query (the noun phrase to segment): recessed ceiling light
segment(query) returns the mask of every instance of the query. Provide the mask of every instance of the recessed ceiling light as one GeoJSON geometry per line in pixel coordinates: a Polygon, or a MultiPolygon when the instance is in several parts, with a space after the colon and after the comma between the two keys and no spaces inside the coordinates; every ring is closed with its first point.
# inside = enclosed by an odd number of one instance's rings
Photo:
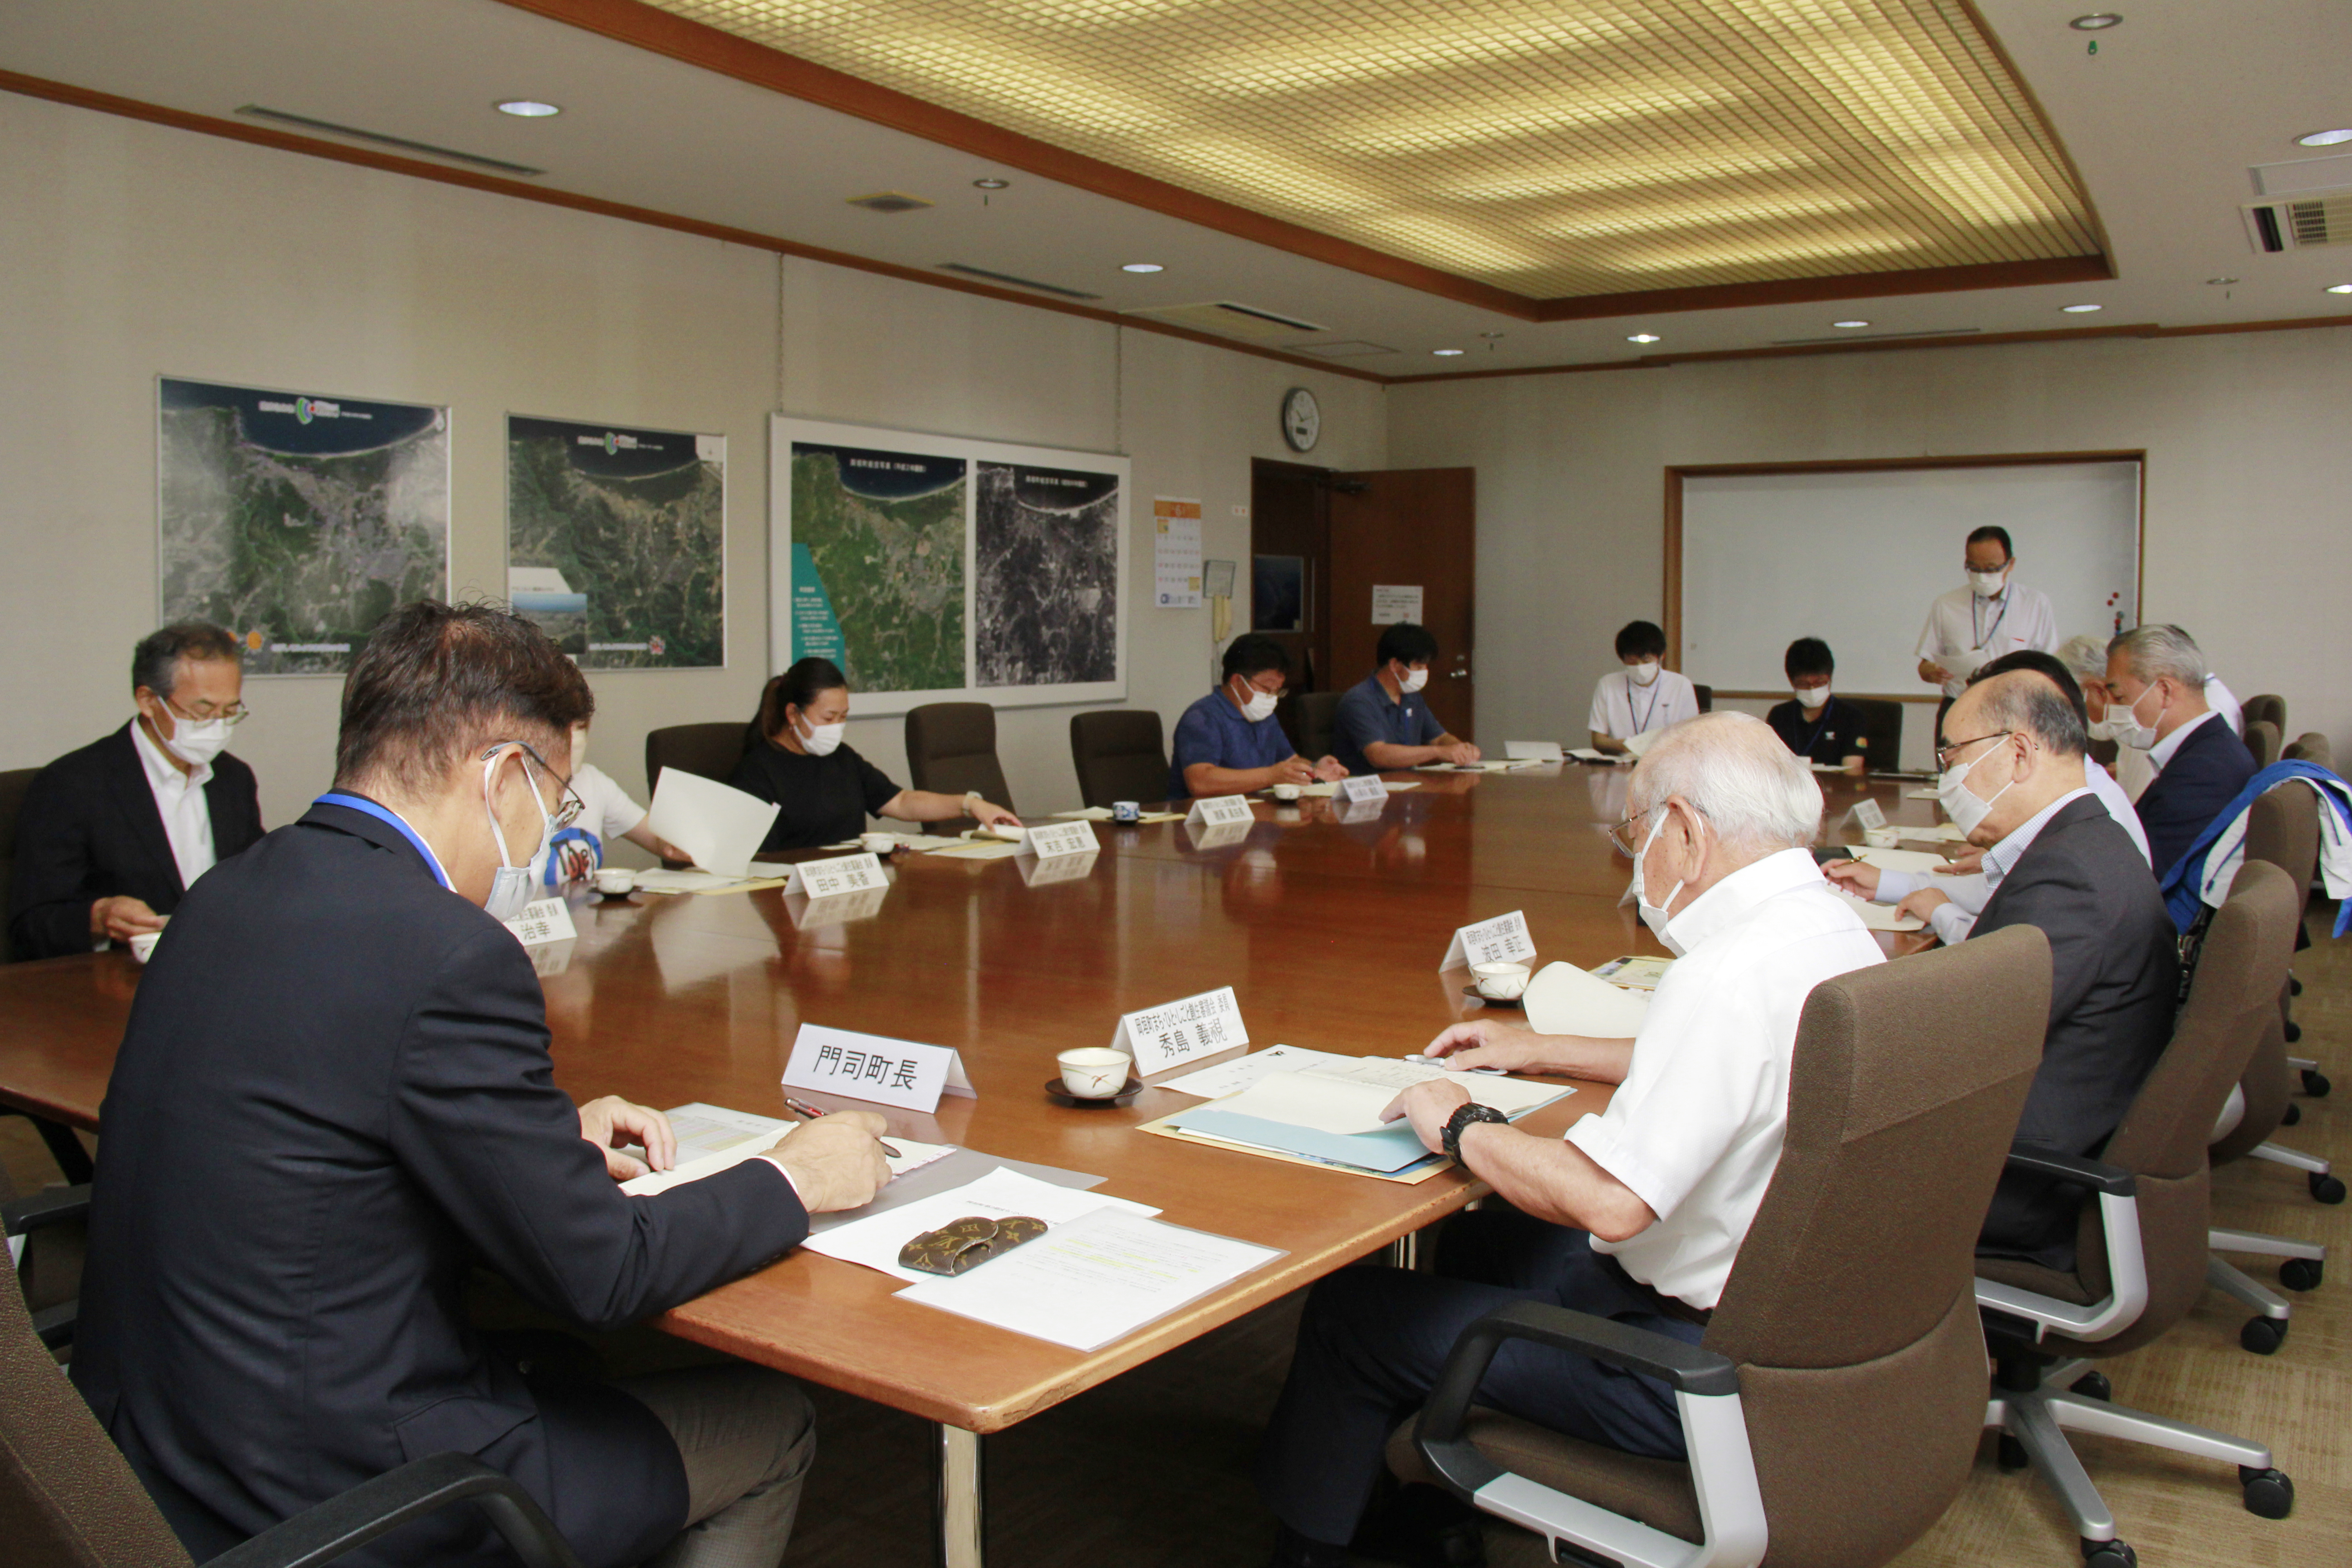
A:
{"type": "Polygon", "coordinates": [[[509,115],[525,118],[540,118],[555,116],[561,112],[559,106],[541,101],[520,99],[497,102],[497,110],[509,115]]]}
{"type": "Polygon", "coordinates": [[[1458,348],[1442,348],[1432,351],[1434,355],[1441,357],[1451,357],[1462,355],[1465,352],[1458,348]]]}
{"type": "Polygon", "coordinates": [[[975,179],[972,183],[973,186],[986,191],[994,191],[1008,188],[1010,182],[1003,179],[992,178],[975,179]]]}
{"type": "Polygon", "coordinates": [[[1831,323],[1836,329],[1858,329],[1869,327],[1872,323],[1864,320],[1843,320],[1831,323]]]}
{"type": "Polygon", "coordinates": [[[2325,291],[2333,294],[2352,294],[2352,283],[2345,283],[2326,287],[2325,291]]]}
{"type": "Polygon", "coordinates": [[[2071,304],[2061,308],[2064,313],[2086,313],[2099,311],[2103,307],[2097,304],[2082,303],[2084,304],[2071,304]]]}
{"type": "Polygon", "coordinates": [[[2121,24],[2124,19],[2119,13],[2094,13],[2075,17],[2068,24],[2073,29],[2089,32],[2106,29],[2121,24]]]}
{"type": "Polygon", "coordinates": [[[1123,264],[1121,270],[1135,274],[1150,274],[1160,272],[1164,269],[1161,264],[1138,262],[1123,264]]]}
{"type": "Polygon", "coordinates": [[[2352,142],[2352,128],[2318,131],[2295,138],[2298,144],[2305,146],[2332,146],[2352,142]]]}
{"type": "Polygon", "coordinates": [[[2241,280],[2235,277],[2221,276],[2210,278],[2204,281],[2209,286],[2224,286],[2236,284],[2241,280]]]}
{"type": "Polygon", "coordinates": [[[1628,335],[1626,341],[1636,343],[1651,343],[1662,341],[1660,335],[1643,332],[1628,335]]]}

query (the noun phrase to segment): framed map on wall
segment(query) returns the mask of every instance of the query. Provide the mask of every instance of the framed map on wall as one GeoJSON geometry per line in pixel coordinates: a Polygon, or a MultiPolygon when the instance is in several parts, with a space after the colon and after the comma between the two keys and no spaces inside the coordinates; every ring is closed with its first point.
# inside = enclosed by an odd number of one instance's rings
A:
{"type": "Polygon", "coordinates": [[[861,712],[898,713],[929,701],[978,699],[1000,707],[1118,700],[1125,698],[1124,578],[1129,470],[1127,458],[773,416],[771,425],[771,667],[779,672],[802,657],[824,656],[844,668],[861,712]]]}

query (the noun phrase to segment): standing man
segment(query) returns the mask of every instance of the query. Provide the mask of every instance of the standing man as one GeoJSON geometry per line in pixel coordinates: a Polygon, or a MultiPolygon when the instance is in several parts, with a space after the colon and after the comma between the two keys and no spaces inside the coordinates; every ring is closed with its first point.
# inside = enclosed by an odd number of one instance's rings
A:
{"type": "Polygon", "coordinates": [[[1270,638],[1252,633],[1237,638],[1227,647],[1222,661],[1223,679],[1219,689],[1194,700],[1180,718],[1173,733],[1169,800],[1252,793],[1279,783],[1302,784],[1347,777],[1348,770],[1330,755],[1311,763],[1299,756],[1274,714],[1286,683],[1288,660],[1286,651],[1270,638]]]}
{"type": "Polygon", "coordinates": [[[1435,639],[1423,626],[1402,621],[1385,628],[1377,646],[1378,669],[1340,698],[1334,722],[1334,756],[1351,774],[1416,767],[1432,763],[1469,763],[1480,760],[1480,749],[1445,732],[1422,695],[1438,650],[1435,639]]]}
{"type": "Polygon", "coordinates": [[[1628,624],[1616,634],[1614,648],[1622,668],[1604,675],[1597,680],[1587,720],[1591,748],[1611,755],[1627,755],[1632,736],[1664,730],[1699,714],[1695,685],[1683,674],[1662,668],[1666,641],[1664,630],[1654,623],[1639,620],[1628,624]]]}
{"type": "Polygon", "coordinates": [[[2146,752],[2156,774],[2136,802],[2158,882],[2217,814],[2232,802],[2256,771],[2251,751],[2207,701],[2209,671],[2199,646],[2176,625],[2147,625],[2120,635],[2109,644],[2106,682],[2116,738],[2122,745],[2146,752]]]}
{"type": "Polygon", "coordinates": [[[132,671],[135,717],[120,730],[51,763],[32,782],[19,817],[7,932],[20,960],[67,955],[162,929],[187,889],[216,863],[244,850],[263,835],[254,773],[224,749],[233,728],[246,717],[239,649],[228,633],[207,622],[187,621],[163,627],[136,645],[132,671]]]}
{"type": "MultiPolygon", "coordinates": [[[[813,1450],[808,1402],[782,1374],[736,1364],[605,1384],[535,1373],[487,1347],[460,1308],[467,1270],[487,1266],[538,1306],[593,1328],[618,1327],[667,1309],[771,1261],[803,1239],[811,1213],[862,1205],[888,1176],[875,1115],[843,1111],[798,1127],[764,1156],[653,1196],[631,1197],[616,1183],[646,1168],[618,1147],[638,1142],[657,1170],[672,1164],[676,1142],[662,1114],[610,1096],[578,1106],[552,1083],[543,994],[528,953],[504,925],[532,897],[531,859],[577,806],[566,784],[570,730],[593,705],[585,680],[541,631],[501,608],[424,603],[399,609],[373,632],[344,689],[333,792],[192,889],[142,981],[106,1097],[72,1377],[177,1535],[198,1562],[366,1479],[432,1454],[464,1452],[511,1476],[541,1504],[588,1568],[774,1568],[813,1450]]],[[[454,1509],[406,1525],[342,1559],[370,1568],[509,1565],[512,1560],[477,1511],[454,1509]]]]}
{"type": "Polygon", "coordinates": [[[1937,710],[1938,726],[1966,685],[1967,677],[1979,666],[2011,652],[2025,649],[2053,652],[2059,643],[2053,608],[2046,595],[2013,582],[2015,558],[2007,530],[1989,525],[1973,530],[1967,537],[1963,560],[1968,586],[1943,594],[1933,602],[1917,649],[1919,679],[1941,686],[1944,699],[1937,710]]]}

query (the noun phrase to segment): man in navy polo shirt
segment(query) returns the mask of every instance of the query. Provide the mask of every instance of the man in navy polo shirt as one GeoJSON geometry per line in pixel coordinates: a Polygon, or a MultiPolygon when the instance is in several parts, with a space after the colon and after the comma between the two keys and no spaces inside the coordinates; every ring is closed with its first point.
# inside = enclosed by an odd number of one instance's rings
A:
{"type": "Polygon", "coordinates": [[[1221,688],[1194,701],[1180,718],[1174,731],[1168,797],[1172,801],[1251,793],[1278,783],[1305,784],[1344,777],[1349,771],[1328,755],[1311,764],[1297,755],[1290,740],[1273,717],[1287,677],[1287,655],[1271,639],[1253,633],[1235,639],[1223,655],[1221,688]]]}
{"type": "Polygon", "coordinates": [[[1480,749],[1446,733],[1421,694],[1438,650],[1434,637],[1423,626],[1402,621],[1385,629],[1377,647],[1378,669],[1341,697],[1334,722],[1334,756],[1352,773],[1416,767],[1432,763],[1473,763],[1480,759],[1480,749]]]}

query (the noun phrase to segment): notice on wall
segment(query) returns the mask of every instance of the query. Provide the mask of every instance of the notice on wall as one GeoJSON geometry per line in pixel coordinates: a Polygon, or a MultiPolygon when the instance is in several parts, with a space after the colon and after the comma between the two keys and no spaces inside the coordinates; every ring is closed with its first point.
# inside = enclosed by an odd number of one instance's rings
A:
{"type": "Polygon", "coordinates": [[[1371,620],[1374,625],[1384,626],[1405,622],[1419,624],[1423,621],[1423,588],[1420,585],[1376,585],[1371,589],[1371,620]]]}
{"type": "Polygon", "coordinates": [[[1155,496],[1153,501],[1155,534],[1155,605],[1161,608],[1195,608],[1202,606],[1202,502],[1196,499],[1155,496]]]}

